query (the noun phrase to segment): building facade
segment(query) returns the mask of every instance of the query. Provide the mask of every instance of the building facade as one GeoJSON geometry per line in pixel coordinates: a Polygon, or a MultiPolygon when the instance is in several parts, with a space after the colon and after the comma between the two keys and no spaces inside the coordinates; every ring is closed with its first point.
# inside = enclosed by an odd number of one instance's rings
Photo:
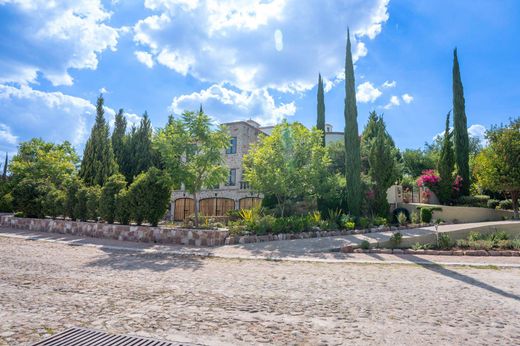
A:
{"type": "MultiPolygon", "coordinates": [[[[193,215],[197,207],[200,214],[207,216],[225,216],[229,210],[246,209],[260,205],[263,196],[252,191],[243,177],[243,157],[249,150],[251,145],[257,141],[260,135],[269,135],[275,126],[262,127],[256,122],[251,120],[243,121],[232,122],[224,124],[228,127],[231,138],[230,146],[223,154],[223,159],[229,170],[228,178],[226,182],[210,189],[203,190],[197,194],[197,201],[194,200],[193,196],[184,190],[177,190],[172,193],[170,216],[173,220],[181,221],[193,215]]],[[[343,140],[343,133],[332,131],[332,125],[326,124],[326,143],[328,144],[334,141],[343,140]]]]}

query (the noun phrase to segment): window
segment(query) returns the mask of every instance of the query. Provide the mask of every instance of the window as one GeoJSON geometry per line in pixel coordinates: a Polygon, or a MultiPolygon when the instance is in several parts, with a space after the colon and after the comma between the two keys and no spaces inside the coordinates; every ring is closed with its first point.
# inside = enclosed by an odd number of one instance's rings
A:
{"type": "Polygon", "coordinates": [[[226,154],[236,154],[237,142],[237,137],[232,137],[230,141],[230,148],[229,146],[226,150],[226,154]]]}
{"type": "Polygon", "coordinates": [[[230,169],[229,173],[228,180],[226,183],[226,186],[235,186],[236,184],[236,169],[230,169]]]}

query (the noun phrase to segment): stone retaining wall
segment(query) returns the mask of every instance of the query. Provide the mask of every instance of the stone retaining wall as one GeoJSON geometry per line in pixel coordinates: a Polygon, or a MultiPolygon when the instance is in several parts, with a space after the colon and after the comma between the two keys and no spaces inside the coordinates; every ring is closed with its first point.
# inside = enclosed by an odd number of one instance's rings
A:
{"type": "Polygon", "coordinates": [[[42,232],[47,232],[99,238],[105,238],[129,241],[200,246],[215,246],[224,245],[228,234],[228,230],[211,230],[172,228],[164,228],[144,226],[134,226],[87,222],[81,222],[66,220],[38,219],[22,218],[14,217],[10,215],[2,215],[0,218],[0,225],[11,228],[42,232]]]}

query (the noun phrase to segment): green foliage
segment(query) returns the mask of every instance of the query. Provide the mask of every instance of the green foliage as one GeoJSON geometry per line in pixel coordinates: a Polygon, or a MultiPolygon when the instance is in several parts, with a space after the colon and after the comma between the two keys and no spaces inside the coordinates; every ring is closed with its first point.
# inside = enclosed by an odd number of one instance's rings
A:
{"type": "Polygon", "coordinates": [[[0,212],[12,212],[13,210],[13,198],[11,193],[12,189],[11,185],[7,179],[0,179],[0,212]]]}
{"type": "Polygon", "coordinates": [[[370,249],[370,244],[367,240],[363,240],[360,244],[360,248],[366,250],[370,249]]]}
{"type": "Polygon", "coordinates": [[[372,224],[375,226],[387,226],[388,224],[388,222],[387,218],[381,217],[374,217],[372,220],[372,224]]]}
{"type": "MultiPolygon", "coordinates": [[[[221,153],[230,145],[230,139],[227,128],[220,126],[215,129],[209,117],[201,111],[197,113],[191,112],[184,112],[181,119],[172,119],[167,126],[159,131],[154,141],[154,146],[160,154],[164,167],[171,177],[173,185],[178,186],[183,183],[187,191],[196,197],[197,193],[202,190],[204,186],[214,186],[225,181],[229,173],[229,169],[224,165],[221,153]]],[[[198,226],[198,211],[196,207],[195,212],[195,222],[198,226]]]]}
{"type": "Polygon", "coordinates": [[[488,208],[495,209],[499,206],[500,201],[495,199],[489,199],[486,204],[488,208]]]}
{"type": "Polygon", "coordinates": [[[402,241],[402,235],[400,232],[396,232],[394,233],[393,233],[389,240],[391,248],[396,248],[400,246],[402,241]]]}
{"type": "Polygon", "coordinates": [[[42,218],[45,216],[44,211],[44,201],[47,192],[50,188],[50,185],[45,180],[37,180],[29,178],[24,178],[15,185],[12,190],[14,209],[26,217],[35,218],[42,218]]]}
{"type": "Polygon", "coordinates": [[[359,217],[357,221],[357,225],[362,229],[366,229],[370,227],[371,223],[370,219],[366,217],[359,217]]]}
{"type": "Polygon", "coordinates": [[[430,151],[424,151],[420,149],[412,150],[414,149],[407,149],[402,152],[403,168],[403,172],[411,176],[414,181],[417,176],[418,178],[424,170],[432,169],[435,165],[435,158],[430,151]]]}
{"type": "Polygon", "coordinates": [[[92,186],[88,188],[87,192],[87,196],[86,207],[87,213],[86,215],[88,220],[92,220],[97,221],[97,220],[99,216],[99,208],[101,192],[101,187],[97,186],[92,186]]]}
{"type": "Polygon", "coordinates": [[[248,154],[244,156],[244,174],[245,178],[253,189],[266,195],[276,196],[278,209],[283,217],[288,201],[302,200],[304,196],[310,200],[319,197],[329,182],[327,178],[327,168],[330,163],[326,148],[322,146],[320,133],[317,129],[309,130],[299,123],[290,124],[285,121],[274,128],[270,136],[262,136],[257,143],[253,144],[248,154]]]}
{"type": "Polygon", "coordinates": [[[322,145],[325,146],[325,109],[324,94],[323,81],[320,73],[319,76],[318,82],[317,99],[317,126],[316,124],[317,129],[321,131],[322,139],[322,145]]]}
{"type": "Polygon", "coordinates": [[[499,209],[506,210],[512,210],[513,208],[512,200],[510,199],[506,199],[508,200],[503,200],[499,202],[499,209]]]}
{"type": "Polygon", "coordinates": [[[457,173],[462,179],[462,183],[460,191],[461,195],[468,195],[470,186],[469,161],[469,138],[467,130],[467,119],[465,111],[465,102],[457,54],[457,49],[454,50],[453,73],[453,100],[454,128],[453,132],[454,138],[455,157],[457,173]]]}
{"type": "Polygon", "coordinates": [[[443,141],[442,149],[439,160],[437,164],[437,170],[439,174],[440,178],[439,186],[437,195],[441,203],[446,204],[451,200],[452,194],[452,189],[454,165],[455,163],[454,152],[452,146],[452,134],[450,131],[449,121],[450,113],[449,111],[446,118],[446,123],[444,136],[443,141]]]}
{"type": "Polygon", "coordinates": [[[42,209],[43,207],[43,215],[49,216],[53,218],[64,215],[64,208],[66,197],[66,193],[62,190],[58,189],[52,185],[48,185],[46,190],[46,194],[43,198],[42,209]]]}
{"type": "Polygon", "coordinates": [[[121,172],[122,172],[125,167],[126,161],[128,158],[125,151],[126,147],[126,131],[127,123],[124,112],[121,108],[115,117],[114,129],[111,137],[111,141],[115,159],[121,172]]]}
{"type": "Polygon", "coordinates": [[[109,127],[105,119],[103,106],[104,102],[102,95],[100,95],[97,101],[96,112],[97,110],[96,120],[91,132],[90,136],[86,143],[80,168],[79,175],[87,185],[98,185],[102,186],[112,174],[116,173],[118,169],[114,156],[111,140],[109,134],[109,127]]]}
{"type": "Polygon", "coordinates": [[[489,144],[486,148],[482,150],[475,160],[475,167],[474,169],[479,185],[483,188],[498,192],[506,192],[511,196],[512,206],[515,218],[519,218],[518,211],[518,199],[520,195],[520,118],[511,121],[509,125],[491,128],[486,134],[489,144]]]}
{"type": "Polygon", "coordinates": [[[103,220],[109,223],[113,223],[115,218],[116,206],[116,196],[121,190],[125,188],[126,184],[125,177],[121,174],[117,173],[109,177],[107,181],[103,186],[101,190],[99,205],[99,214],[103,220]]]}
{"type": "Polygon", "coordinates": [[[417,211],[416,211],[412,213],[411,218],[411,222],[414,224],[419,224],[421,220],[420,217],[420,213],[417,211]]]}
{"type": "Polygon", "coordinates": [[[483,237],[481,233],[476,231],[472,231],[470,232],[469,233],[467,239],[471,241],[474,241],[483,239],[483,237]]]}
{"type": "Polygon", "coordinates": [[[439,233],[438,236],[438,248],[443,249],[449,249],[453,246],[453,242],[450,237],[448,233],[439,233]]]}
{"type": "Polygon", "coordinates": [[[351,214],[357,217],[361,216],[362,197],[361,174],[361,165],[360,142],[358,129],[356,97],[354,72],[351,48],[350,35],[348,31],[347,39],[345,69],[345,89],[346,93],[344,110],[345,124],[345,134],[346,162],[349,162],[346,166],[346,180],[347,182],[346,197],[348,207],[351,214]]]}
{"type": "Polygon", "coordinates": [[[399,225],[403,226],[406,225],[408,220],[406,214],[402,212],[400,212],[397,216],[397,220],[399,224],[399,225]]]}
{"type": "Polygon", "coordinates": [[[162,219],[168,207],[171,189],[171,181],[167,174],[153,166],[147,172],[139,174],[129,188],[129,198],[132,218],[139,225],[145,220],[153,226],[157,226],[158,222],[162,219]]]}
{"type": "Polygon", "coordinates": [[[64,212],[64,216],[68,217],[72,220],[76,220],[78,218],[76,214],[77,208],[78,199],[77,198],[78,192],[83,186],[83,182],[76,176],[70,176],[64,184],[65,192],[64,212]]]}
{"type": "Polygon", "coordinates": [[[124,188],[117,193],[115,201],[115,205],[116,209],[115,214],[115,220],[121,224],[125,225],[130,223],[131,213],[130,195],[129,194],[128,189],[124,188]]]}
{"type": "Polygon", "coordinates": [[[427,244],[423,244],[416,242],[410,247],[414,250],[427,250],[432,248],[432,244],[426,243],[427,244]]]}
{"type": "Polygon", "coordinates": [[[495,232],[486,234],[482,234],[478,232],[470,232],[467,239],[461,239],[456,241],[456,246],[462,248],[466,248],[480,250],[505,249],[513,249],[517,250],[520,249],[520,239],[510,239],[509,234],[503,231],[495,231],[495,232]]]}
{"type": "Polygon", "coordinates": [[[486,195],[476,195],[474,196],[462,196],[457,199],[456,202],[457,205],[460,205],[472,207],[480,207],[485,208],[489,205],[487,203],[490,197],[486,195]]]}
{"type": "Polygon", "coordinates": [[[90,189],[86,186],[82,186],[77,192],[76,197],[77,204],[76,202],[74,214],[80,221],[87,221],[87,213],[88,215],[87,209],[88,189],[90,189]]]}
{"type": "Polygon", "coordinates": [[[421,222],[426,223],[430,223],[432,219],[432,209],[424,207],[423,206],[420,210],[420,218],[421,222]]]}

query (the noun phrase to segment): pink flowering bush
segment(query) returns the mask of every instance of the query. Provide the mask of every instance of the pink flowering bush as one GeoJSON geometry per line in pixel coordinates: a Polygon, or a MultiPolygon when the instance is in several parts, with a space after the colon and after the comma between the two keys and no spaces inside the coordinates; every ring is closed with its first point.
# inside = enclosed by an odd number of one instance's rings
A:
{"type": "Polygon", "coordinates": [[[430,170],[425,170],[423,171],[421,176],[417,179],[417,185],[420,187],[426,187],[432,190],[434,190],[437,186],[440,180],[440,178],[433,169],[428,169],[430,170]]]}

